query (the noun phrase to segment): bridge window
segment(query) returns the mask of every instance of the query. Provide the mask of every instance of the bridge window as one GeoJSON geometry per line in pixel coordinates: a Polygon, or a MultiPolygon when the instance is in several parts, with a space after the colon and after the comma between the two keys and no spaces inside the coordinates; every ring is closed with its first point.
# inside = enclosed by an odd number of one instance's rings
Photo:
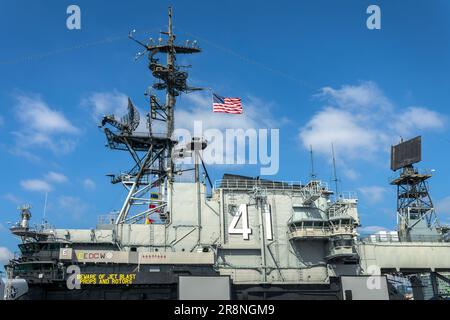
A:
{"type": "Polygon", "coordinates": [[[334,247],[349,247],[353,245],[353,240],[351,239],[341,239],[337,240],[334,240],[333,243],[334,247]]]}

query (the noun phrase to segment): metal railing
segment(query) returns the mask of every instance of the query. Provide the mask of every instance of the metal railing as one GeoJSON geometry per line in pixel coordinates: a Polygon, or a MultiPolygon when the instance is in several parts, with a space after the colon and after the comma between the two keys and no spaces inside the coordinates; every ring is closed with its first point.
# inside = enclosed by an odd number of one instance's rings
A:
{"type": "Polygon", "coordinates": [[[329,237],[330,233],[330,229],[328,228],[292,228],[289,232],[289,236],[292,238],[313,237],[329,237]]]}
{"type": "Polygon", "coordinates": [[[357,200],[356,197],[356,193],[352,192],[347,192],[344,196],[340,197],[335,201],[326,209],[329,219],[343,219],[347,218],[351,219],[355,219],[354,215],[349,213],[349,211],[351,208],[349,201],[350,200],[357,200]]]}
{"type": "Polygon", "coordinates": [[[320,226],[310,227],[303,227],[289,226],[289,232],[290,236],[311,237],[318,236],[331,237],[337,235],[345,234],[354,235],[354,230],[351,226],[341,227],[320,226]]]}
{"type": "MultiPolygon", "coordinates": [[[[421,175],[433,175],[435,171],[434,169],[422,169],[414,168],[414,170],[409,173],[411,173],[421,175]]],[[[402,171],[398,171],[398,173],[390,176],[388,179],[388,181],[389,183],[394,180],[398,179],[401,177],[402,177],[403,172],[402,171]]]]}
{"type": "Polygon", "coordinates": [[[162,138],[166,138],[167,136],[167,134],[163,132],[152,132],[151,136],[149,131],[134,131],[132,135],[138,137],[149,137],[162,138]]]}
{"type": "Polygon", "coordinates": [[[226,189],[250,189],[256,186],[268,189],[299,190],[304,189],[305,191],[318,192],[328,190],[328,186],[327,183],[320,181],[314,184],[309,183],[304,185],[301,181],[271,181],[251,179],[219,179],[214,182],[214,188],[219,189],[219,188],[226,189]]]}
{"type": "Polygon", "coordinates": [[[268,189],[294,190],[299,190],[305,187],[301,181],[272,181],[244,179],[241,180],[237,179],[222,179],[214,181],[214,188],[217,189],[251,189],[255,186],[268,189]]]}
{"type": "Polygon", "coordinates": [[[98,216],[98,220],[97,223],[98,225],[107,224],[114,224],[118,216],[118,214],[109,214],[105,215],[102,215],[98,216]]]}
{"type": "Polygon", "coordinates": [[[370,235],[359,236],[359,240],[364,243],[381,243],[385,242],[390,243],[403,242],[401,243],[416,242],[445,242],[442,236],[436,235],[414,235],[410,240],[406,240],[402,239],[397,235],[393,234],[374,234],[370,235]]]}
{"type": "Polygon", "coordinates": [[[358,200],[357,193],[353,191],[343,191],[339,193],[340,194],[336,196],[336,195],[333,196],[333,200],[336,202],[339,202],[339,200],[358,200]]]}

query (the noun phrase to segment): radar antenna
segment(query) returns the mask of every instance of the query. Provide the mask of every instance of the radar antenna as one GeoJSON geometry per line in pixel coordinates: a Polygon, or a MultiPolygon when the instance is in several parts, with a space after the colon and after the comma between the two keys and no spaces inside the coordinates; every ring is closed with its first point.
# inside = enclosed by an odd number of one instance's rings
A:
{"type": "Polygon", "coordinates": [[[310,145],[310,156],[311,166],[311,170],[310,174],[311,180],[316,180],[317,176],[314,169],[314,158],[312,145],[310,145]]]}
{"type": "Polygon", "coordinates": [[[128,113],[122,117],[120,121],[116,120],[115,115],[109,115],[104,117],[100,126],[103,127],[107,124],[109,124],[115,128],[125,133],[131,133],[136,130],[140,122],[140,116],[138,111],[132,102],[130,98],[128,98],[128,113]]]}
{"type": "Polygon", "coordinates": [[[332,150],[332,154],[333,172],[333,181],[335,184],[335,194],[337,200],[338,194],[338,183],[339,181],[337,177],[336,164],[334,148],[334,144],[332,142],[331,146],[332,150]]]}

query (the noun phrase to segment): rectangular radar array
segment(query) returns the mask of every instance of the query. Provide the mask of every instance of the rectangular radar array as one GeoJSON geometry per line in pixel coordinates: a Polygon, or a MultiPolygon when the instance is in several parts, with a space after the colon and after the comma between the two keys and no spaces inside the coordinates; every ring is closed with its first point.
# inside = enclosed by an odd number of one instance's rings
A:
{"type": "Polygon", "coordinates": [[[419,136],[391,147],[391,170],[395,171],[421,161],[421,136],[419,136]]]}

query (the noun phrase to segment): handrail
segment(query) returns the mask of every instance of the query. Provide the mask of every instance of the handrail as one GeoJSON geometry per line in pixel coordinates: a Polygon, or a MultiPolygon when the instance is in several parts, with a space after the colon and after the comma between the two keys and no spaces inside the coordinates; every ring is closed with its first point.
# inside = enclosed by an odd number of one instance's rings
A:
{"type": "Polygon", "coordinates": [[[116,214],[104,214],[106,215],[102,215],[98,216],[98,220],[97,224],[99,225],[106,224],[114,224],[116,219],[118,215],[116,214]]]}
{"type": "Polygon", "coordinates": [[[250,189],[256,186],[268,189],[295,190],[315,191],[317,192],[321,191],[328,190],[328,187],[326,183],[320,181],[316,184],[304,184],[300,181],[272,181],[252,179],[219,179],[214,182],[214,189],[250,189]]]}
{"type": "Polygon", "coordinates": [[[401,239],[398,235],[394,234],[387,233],[385,234],[375,234],[360,236],[359,240],[363,243],[396,243],[401,242],[405,243],[412,242],[444,242],[443,238],[438,235],[415,235],[412,241],[406,241],[401,239]]]}
{"type": "MultiPolygon", "coordinates": [[[[433,175],[434,171],[434,169],[428,169],[426,168],[422,169],[418,168],[414,168],[414,171],[410,173],[421,175],[433,175]]],[[[402,177],[403,173],[402,171],[398,171],[398,172],[388,177],[388,181],[389,183],[402,177]]]]}
{"type": "Polygon", "coordinates": [[[338,203],[339,203],[339,200],[358,200],[357,193],[353,191],[343,191],[338,194],[340,195],[334,195],[334,201],[338,203]]]}
{"type": "Polygon", "coordinates": [[[273,181],[242,179],[243,180],[233,179],[221,179],[215,181],[214,186],[215,189],[223,188],[224,189],[250,189],[256,186],[265,188],[270,189],[300,189],[305,186],[299,181],[281,181],[279,182],[273,181]]]}

